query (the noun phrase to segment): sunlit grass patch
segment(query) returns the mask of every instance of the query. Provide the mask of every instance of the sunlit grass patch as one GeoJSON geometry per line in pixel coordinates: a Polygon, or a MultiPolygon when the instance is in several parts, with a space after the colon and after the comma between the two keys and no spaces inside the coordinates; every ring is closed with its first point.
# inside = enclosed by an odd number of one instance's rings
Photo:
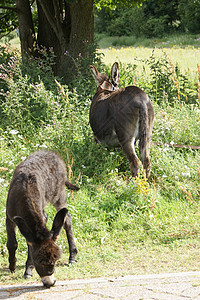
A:
{"type": "Polygon", "coordinates": [[[118,61],[125,64],[136,64],[138,67],[138,73],[141,74],[144,72],[144,67],[148,74],[150,69],[143,63],[140,61],[146,59],[151,56],[153,49],[156,56],[162,56],[164,52],[170,57],[174,64],[174,65],[178,64],[180,68],[181,72],[185,72],[190,74],[190,78],[197,78],[197,65],[200,61],[200,48],[195,48],[191,47],[185,48],[166,48],[158,49],[160,48],[142,47],[134,47],[128,46],[130,47],[122,47],[118,48],[110,47],[106,49],[98,50],[104,54],[103,60],[107,65],[111,65],[113,62],[118,61]]]}

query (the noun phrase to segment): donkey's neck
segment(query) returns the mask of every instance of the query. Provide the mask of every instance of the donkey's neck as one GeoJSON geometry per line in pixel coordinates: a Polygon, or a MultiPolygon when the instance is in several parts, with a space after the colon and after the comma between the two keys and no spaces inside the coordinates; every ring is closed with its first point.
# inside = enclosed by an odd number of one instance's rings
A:
{"type": "Polygon", "coordinates": [[[46,216],[44,210],[42,201],[41,196],[38,191],[35,190],[34,195],[32,193],[32,188],[30,193],[30,189],[29,191],[28,204],[27,210],[28,208],[28,212],[27,216],[29,216],[27,221],[31,230],[33,231],[33,233],[37,240],[43,240],[49,237],[50,234],[46,226],[46,216]]]}

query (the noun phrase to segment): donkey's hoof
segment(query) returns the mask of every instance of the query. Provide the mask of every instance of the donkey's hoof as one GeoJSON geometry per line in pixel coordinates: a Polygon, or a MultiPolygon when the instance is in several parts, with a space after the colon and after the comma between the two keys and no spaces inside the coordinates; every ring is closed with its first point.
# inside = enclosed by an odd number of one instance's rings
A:
{"type": "Polygon", "coordinates": [[[28,279],[32,277],[32,275],[28,274],[25,273],[24,275],[24,279],[28,279]]]}
{"type": "Polygon", "coordinates": [[[16,269],[16,266],[12,267],[11,265],[9,268],[9,269],[11,273],[14,273],[16,269]]]}
{"type": "Polygon", "coordinates": [[[69,261],[69,265],[72,265],[76,263],[77,261],[74,259],[70,259],[69,261]]]}

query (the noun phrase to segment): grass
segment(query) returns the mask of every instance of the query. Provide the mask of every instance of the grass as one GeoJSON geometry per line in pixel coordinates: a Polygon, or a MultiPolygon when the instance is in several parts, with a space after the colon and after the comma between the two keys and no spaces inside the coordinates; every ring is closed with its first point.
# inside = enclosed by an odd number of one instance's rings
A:
{"type": "Polygon", "coordinates": [[[147,59],[151,56],[153,49],[156,57],[161,57],[165,52],[169,57],[173,61],[174,65],[178,65],[182,73],[190,74],[190,78],[195,79],[197,78],[197,65],[200,61],[200,48],[188,47],[184,48],[167,48],[163,47],[162,49],[158,48],[148,47],[129,47],[123,47],[119,48],[110,47],[105,49],[101,48],[99,52],[104,54],[103,61],[106,65],[110,65],[116,61],[120,62],[123,64],[128,64],[137,65],[137,69],[140,76],[145,73],[145,77],[149,75],[149,69],[147,65],[142,61],[147,59]]]}
{"type": "MultiPolygon", "coordinates": [[[[4,66],[9,76],[1,77],[1,83],[0,158],[0,284],[24,282],[23,275],[27,249],[25,240],[17,230],[19,245],[17,253],[17,271],[11,275],[8,269],[8,255],[6,247],[5,213],[8,188],[14,169],[19,162],[34,151],[45,148],[59,151],[65,160],[70,180],[80,185],[80,191],[68,195],[68,208],[72,216],[74,231],[79,252],[77,265],[67,267],[68,255],[68,247],[64,229],[57,241],[63,251],[62,259],[56,264],[56,279],[84,278],[89,277],[186,271],[194,271],[200,268],[199,248],[200,218],[200,154],[198,150],[168,147],[163,143],[194,145],[200,145],[199,126],[199,102],[196,87],[198,73],[195,65],[199,58],[199,49],[167,48],[173,53],[172,64],[164,60],[160,48],[154,51],[155,62],[146,63],[152,53],[152,49],[131,47],[119,49],[113,48],[102,50],[105,54],[104,60],[107,70],[115,60],[120,60],[120,85],[126,85],[133,81],[135,71],[137,83],[150,95],[154,105],[156,115],[151,150],[152,171],[150,181],[146,181],[141,173],[136,180],[131,179],[128,163],[122,152],[106,149],[95,144],[88,122],[89,107],[95,84],[88,74],[86,92],[85,85],[85,78],[77,78],[78,85],[70,90],[65,86],[56,85],[54,80],[47,70],[39,70],[40,82],[37,75],[37,66],[29,64],[29,69],[22,72],[19,57],[12,61],[12,68],[9,70],[9,63],[4,66]],[[178,78],[171,70],[176,63],[179,58],[180,72],[178,78]],[[150,67],[153,71],[157,65],[156,73],[150,73],[150,67]],[[136,57],[145,61],[130,60],[136,57]],[[180,89],[175,85],[180,82],[180,89]],[[191,62],[189,54],[193,55],[191,62]],[[163,90],[163,85],[169,89],[163,90]],[[161,82],[159,87],[158,75],[161,82]],[[186,69],[190,65],[190,72],[186,69]],[[136,62],[138,67],[133,66],[136,62]]],[[[46,210],[49,217],[47,225],[50,229],[56,211],[49,205],[46,210]]],[[[39,281],[38,275],[34,271],[34,277],[28,281],[39,281]]],[[[2,56],[3,62],[8,58],[2,56]]]]}
{"type": "Polygon", "coordinates": [[[137,38],[134,36],[107,36],[104,34],[97,34],[96,36],[96,40],[100,48],[105,49],[111,47],[119,47],[117,48],[133,46],[137,48],[137,47],[154,48],[154,47],[159,48],[184,48],[189,46],[190,47],[199,48],[200,46],[200,38],[199,34],[183,34],[179,33],[179,34],[168,35],[164,37],[160,38],[147,38],[142,36],[137,38]]]}

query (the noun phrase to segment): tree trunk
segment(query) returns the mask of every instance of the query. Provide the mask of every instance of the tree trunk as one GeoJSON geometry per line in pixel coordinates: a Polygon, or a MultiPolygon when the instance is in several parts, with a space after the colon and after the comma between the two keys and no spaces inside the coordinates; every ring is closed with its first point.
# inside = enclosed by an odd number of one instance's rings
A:
{"type": "Polygon", "coordinates": [[[69,49],[73,57],[83,56],[83,57],[87,54],[87,50],[86,45],[89,43],[93,43],[94,41],[94,19],[93,4],[93,0],[80,0],[78,1],[73,1],[71,5],[70,3],[71,26],[70,42],[69,49]]]}
{"type": "Polygon", "coordinates": [[[22,57],[31,56],[31,55],[35,56],[36,52],[36,46],[35,33],[32,18],[31,10],[29,2],[29,0],[16,0],[16,9],[18,17],[19,28],[19,32],[21,44],[21,47],[22,57]]]}
{"type": "Polygon", "coordinates": [[[94,42],[94,23],[93,4],[93,0],[80,0],[76,1],[74,0],[69,4],[65,3],[63,8],[62,5],[63,1],[49,0],[37,0],[39,21],[38,34],[38,45],[46,48],[53,47],[54,53],[56,56],[56,63],[54,69],[55,75],[61,76],[66,83],[72,80],[72,75],[76,75],[77,69],[77,59],[81,59],[88,55],[87,45],[94,42]]]}
{"type": "MultiPolygon", "coordinates": [[[[54,73],[57,73],[57,65],[58,67],[60,61],[61,51],[60,44],[56,34],[52,27],[51,27],[41,6],[39,1],[37,0],[36,3],[37,3],[38,13],[38,26],[37,43],[40,50],[43,46],[48,53],[51,48],[53,50],[56,55],[54,64],[56,65],[52,66],[54,73]]],[[[49,1],[49,8],[51,12],[54,12],[54,8],[52,3],[53,2],[49,1]]]]}
{"type": "Polygon", "coordinates": [[[55,64],[53,68],[55,75],[61,76],[67,84],[72,78],[78,72],[77,67],[77,62],[88,55],[88,45],[94,42],[94,23],[93,0],[74,0],[70,1],[64,0],[36,0],[38,16],[38,25],[37,44],[36,41],[29,0],[16,0],[16,5],[18,17],[22,54],[25,53],[34,56],[38,56],[38,49],[45,48],[49,51],[52,47],[55,55],[55,64]]]}

